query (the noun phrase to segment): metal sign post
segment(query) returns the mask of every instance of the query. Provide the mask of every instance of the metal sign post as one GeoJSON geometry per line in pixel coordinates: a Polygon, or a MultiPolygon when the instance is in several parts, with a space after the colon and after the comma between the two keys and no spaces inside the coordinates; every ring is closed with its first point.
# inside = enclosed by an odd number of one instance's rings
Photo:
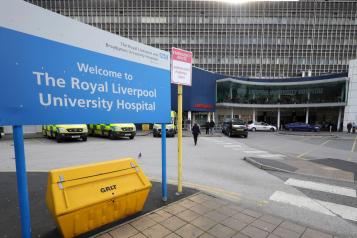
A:
{"type": "Polygon", "coordinates": [[[182,193],[182,99],[183,87],[182,85],[178,85],[178,120],[177,124],[178,128],[178,189],[177,193],[180,194],[182,193]]]}
{"type": "Polygon", "coordinates": [[[161,132],[162,150],[162,199],[163,201],[167,201],[168,196],[167,193],[167,175],[166,156],[166,124],[161,124],[161,132]]]}
{"type": "Polygon", "coordinates": [[[176,48],[172,48],[171,69],[171,83],[178,84],[178,119],[177,123],[178,129],[178,186],[177,195],[180,195],[182,192],[182,169],[183,165],[182,156],[182,101],[183,85],[190,86],[192,85],[192,52],[182,50],[176,48]]]}
{"type": "Polygon", "coordinates": [[[23,134],[23,130],[22,126],[15,125],[17,126],[13,126],[13,137],[15,153],[16,167],[17,184],[19,204],[20,210],[21,221],[22,235],[23,238],[30,238],[31,236],[30,208],[29,204],[29,200],[27,180],[26,169],[25,156],[24,145],[23,134]]]}

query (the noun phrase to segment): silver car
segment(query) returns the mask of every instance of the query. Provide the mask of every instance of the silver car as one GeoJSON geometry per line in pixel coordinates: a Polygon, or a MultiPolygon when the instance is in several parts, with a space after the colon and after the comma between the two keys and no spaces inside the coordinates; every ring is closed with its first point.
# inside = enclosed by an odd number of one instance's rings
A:
{"type": "Polygon", "coordinates": [[[250,124],[248,124],[248,130],[255,131],[271,131],[273,132],[277,130],[278,129],[274,126],[268,124],[264,122],[254,122],[250,124]]]}

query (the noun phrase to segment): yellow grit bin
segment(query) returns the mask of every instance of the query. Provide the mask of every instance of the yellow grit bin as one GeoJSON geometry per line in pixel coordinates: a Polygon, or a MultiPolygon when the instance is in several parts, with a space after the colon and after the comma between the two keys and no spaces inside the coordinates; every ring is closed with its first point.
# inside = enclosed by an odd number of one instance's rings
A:
{"type": "Polygon", "coordinates": [[[65,238],[76,236],[109,223],[134,214],[142,210],[152,185],[134,159],[130,158],[73,167],[53,170],[49,172],[46,199],[46,203],[56,222],[61,232],[65,238]]]}

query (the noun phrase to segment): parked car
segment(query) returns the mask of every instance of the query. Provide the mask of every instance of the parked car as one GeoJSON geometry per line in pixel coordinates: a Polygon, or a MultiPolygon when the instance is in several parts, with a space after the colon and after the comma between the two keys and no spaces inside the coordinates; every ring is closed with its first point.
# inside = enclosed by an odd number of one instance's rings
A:
{"type": "Polygon", "coordinates": [[[285,125],[285,129],[291,131],[313,131],[317,132],[320,131],[320,126],[316,125],[313,125],[300,122],[296,122],[294,123],[290,123],[285,125]]]}
{"type": "MultiPolygon", "coordinates": [[[[175,125],[173,124],[166,124],[166,136],[169,137],[175,137],[176,132],[175,127],[175,125]]],[[[161,137],[161,124],[154,124],[153,129],[153,137],[161,137]]]]}
{"type": "Polygon", "coordinates": [[[278,129],[274,126],[264,122],[254,122],[250,124],[248,124],[248,130],[255,131],[271,131],[273,132],[277,130],[278,129]]]}
{"type": "Polygon", "coordinates": [[[131,123],[112,123],[110,124],[92,124],[88,125],[89,131],[89,135],[101,136],[102,137],[107,137],[111,139],[121,138],[125,137],[129,137],[129,139],[133,139],[135,137],[136,133],[136,128],[135,124],[131,123]]]}
{"type": "MultiPolygon", "coordinates": [[[[171,122],[170,124],[166,124],[166,136],[169,137],[175,137],[176,132],[177,134],[176,119],[176,113],[175,111],[171,111],[171,122]]],[[[161,137],[161,124],[159,124],[155,123],[153,126],[153,137],[161,137]]]]}
{"type": "Polygon", "coordinates": [[[62,142],[63,140],[70,139],[80,139],[83,141],[87,141],[87,137],[88,133],[87,125],[83,124],[68,124],[64,125],[46,125],[42,126],[42,133],[44,137],[55,139],[58,141],[56,142],[62,142]]]}
{"type": "Polygon", "coordinates": [[[248,137],[248,128],[245,123],[245,122],[239,119],[231,119],[224,122],[222,126],[222,133],[230,137],[235,136],[242,136],[246,138],[248,137]]]}

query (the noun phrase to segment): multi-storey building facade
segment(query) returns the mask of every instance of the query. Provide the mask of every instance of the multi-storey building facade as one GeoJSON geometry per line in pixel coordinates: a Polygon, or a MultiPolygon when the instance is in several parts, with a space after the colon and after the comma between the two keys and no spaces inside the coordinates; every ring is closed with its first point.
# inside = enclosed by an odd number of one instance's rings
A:
{"type": "MultiPolygon", "coordinates": [[[[193,114],[193,120],[203,123],[212,117],[218,123],[228,118],[240,118],[246,121],[265,121],[278,125],[295,121],[333,124],[337,130],[342,122],[357,121],[357,101],[351,92],[356,81],[354,74],[356,63],[352,64],[353,71],[349,70],[349,60],[357,58],[357,1],[329,0],[314,0],[271,2],[254,2],[239,4],[208,0],[25,0],[31,3],[107,31],[168,51],[173,47],[193,51],[194,65],[205,71],[194,75],[192,90],[196,96],[198,92],[207,92],[201,88],[207,86],[208,78],[215,80],[213,92],[191,98],[185,113],[185,118],[193,114]],[[346,71],[351,71],[348,77],[346,71]],[[325,80],[325,74],[330,76],[325,80]],[[305,78],[300,76],[314,76],[305,78]]],[[[40,128],[25,128],[30,132],[40,128]]],[[[9,132],[10,128],[5,128],[5,133],[9,132]]]]}
{"type": "Polygon", "coordinates": [[[316,0],[272,2],[255,2],[240,4],[229,3],[220,1],[190,0],[28,0],[29,2],[102,29],[165,50],[170,50],[173,46],[193,52],[195,66],[211,71],[231,76],[267,77],[272,78],[278,77],[317,76],[325,74],[344,72],[348,71],[348,61],[357,57],[357,1],[316,0]]]}

